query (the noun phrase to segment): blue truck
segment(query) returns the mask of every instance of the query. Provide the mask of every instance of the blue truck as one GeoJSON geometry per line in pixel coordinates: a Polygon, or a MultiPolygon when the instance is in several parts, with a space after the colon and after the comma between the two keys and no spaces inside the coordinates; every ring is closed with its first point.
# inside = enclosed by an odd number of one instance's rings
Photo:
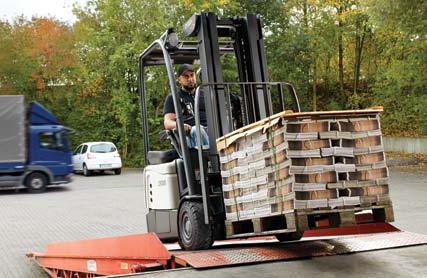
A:
{"type": "Polygon", "coordinates": [[[31,102],[27,108],[24,100],[24,96],[16,95],[2,95],[0,98],[0,188],[15,188],[26,187],[29,192],[38,193],[45,191],[47,186],[68,183],[71,181],[73,171],[72,158],[68,136],[72,129],[63,126],[53,114],[40,104],[36,102],[31,102]]]}

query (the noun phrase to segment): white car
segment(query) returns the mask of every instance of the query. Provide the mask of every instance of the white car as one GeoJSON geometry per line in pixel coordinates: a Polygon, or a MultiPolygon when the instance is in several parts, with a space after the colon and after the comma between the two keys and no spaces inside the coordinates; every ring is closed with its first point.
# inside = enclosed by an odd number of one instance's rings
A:
{"type": "Polygon", "coordinates": [[[113,170],[116,175],[121,175],[122,162],[120,156],[116,147],[113,143],[109,142],[87,142],[82,144],[77,147],[73,154],[73,166],[75,171],[82,171],[85,176],[90,176],[93,171],[98,171],[113,170]]]}

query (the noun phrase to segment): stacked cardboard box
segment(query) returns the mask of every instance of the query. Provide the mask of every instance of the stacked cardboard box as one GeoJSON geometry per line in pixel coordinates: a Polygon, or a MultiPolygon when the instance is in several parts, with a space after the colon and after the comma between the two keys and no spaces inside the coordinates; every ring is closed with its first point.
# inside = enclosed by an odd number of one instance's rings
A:
{"type": "Polygon", "coordinates": [[[288,213],[297,210],[325,209],[331,210],[343,207],[368,206],[390,204],[388,193],[388,170],[386,166],[381,134],[379,115],[383,108],[362,110],[296,113],[290,112],[283,112],[261,121],[245,127],[218,139],[217,146],[220,156],[227,221],[236,221],[288,213]]]}
{"type": "Polygon", "coordinates": [[[285,140],[285,134],[282,132],[265,131],[263,126],[257,126],[245,132],[245,136],[240,137],[220,150],[221,171],[227,220],[242,220],[282,213],[294,209],[293,203],[294,197],[292,190],[293,177],[289,173],[291,162],[287,155],[288,144],[285,140]]]}
{"type": "Polygon", "coordinates": [[[381,134],[379,115],[329,115],[325,113],[303,119],[287,119],[287,127],[289,142],[289,156],[293,162],[290,171],[295,177],[295,183],[293,188],[296,194],[295,209],[306,209],[321,208],[332,209],[337,207],[382,204],[389,203],[388,190],[388,171],[386,166],[381,134]]]}

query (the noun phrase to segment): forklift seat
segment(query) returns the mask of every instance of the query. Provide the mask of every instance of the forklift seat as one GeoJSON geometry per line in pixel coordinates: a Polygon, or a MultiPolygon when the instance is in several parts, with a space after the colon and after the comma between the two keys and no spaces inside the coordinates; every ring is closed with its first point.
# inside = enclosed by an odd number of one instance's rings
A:
{"type": "Polygon", "coordinates": [[[179,156],[176,150],[172,149],[171,150],[161,151],[149,151],[147,154],[147,159],[150,165],[151,164],[152,165],[165,163],[170,162],[179,157],[179,156]]]}
{"type": "Polygon", "coordinates": [[[169,139],[173,145],[174,149],[167,150],[163,151],[148,151],[147,154],[147,159],[149,164],[152,165],[160,164],[170,162],[180,157],[178,152],[177,149],[178,144],[176,131],[168,130],[162,130],[159,135],[160,135],[160,140],[165,140],[169,139]]]}
{"type": "MultiPolygon", "coordinates": [[[[162,130],[159,135],[160,135],[160,140],[169,140],[174,148],[166,151],[150,151],[147,153],[147,157],[149,164],[159,164],[173,161],[175,159],[182,157],[181,152],[178,133],[177,130],[162,130]]],[[[193,161],[193,165],[198,165],[198,152],[196,148],[189,148],[191,160],[193,161]]],[[[203,157],[208,157],[208,151],[203,149],[203,157]]]]}

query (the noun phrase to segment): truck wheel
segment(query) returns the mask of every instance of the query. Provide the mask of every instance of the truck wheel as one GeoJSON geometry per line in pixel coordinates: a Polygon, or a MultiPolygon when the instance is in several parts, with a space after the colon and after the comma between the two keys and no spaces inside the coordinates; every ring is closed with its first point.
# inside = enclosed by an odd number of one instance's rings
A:
{"type": "Polygon", "coordinates": [[[116,169],[114,171],[115,175],[120,175],[121,173],[121,168],[116,169]]]}
{"type": "Polygon", "coordinates": [[[47,179],[45,175],[44,174],[35,172],[35,173],[30,174],[26,179],[25,185],[26,185],[28,191],[32,193],[40,193],[45,191],[47,184],[47,179]]]}
{"type": "Polygon", "coordinates": [[[302,238],[303,234],[303,232],[294,232],[290,233],[286,233],[280,234],[275,235],[278,241],[282,242],[298,240],[302,238]]]}
{"type": "Polygon", "coordinates": [[[92,173],[92,171],[87,168],[86,164],[83,164],[83,175],[86,176],[90,176],[92,173]]]}
{"type": "Polygon", "coordinates": [[[178,219],[178,231],[179,243],[180,247],[184,250],[198,250],[207,249],[212,246],[213,242],[213,233],[211,225],[206,225],[204,222],[203,208],[203,204],[199,202],[193,201],[185,201],[181,206],[179,210],[178,219]]]}

